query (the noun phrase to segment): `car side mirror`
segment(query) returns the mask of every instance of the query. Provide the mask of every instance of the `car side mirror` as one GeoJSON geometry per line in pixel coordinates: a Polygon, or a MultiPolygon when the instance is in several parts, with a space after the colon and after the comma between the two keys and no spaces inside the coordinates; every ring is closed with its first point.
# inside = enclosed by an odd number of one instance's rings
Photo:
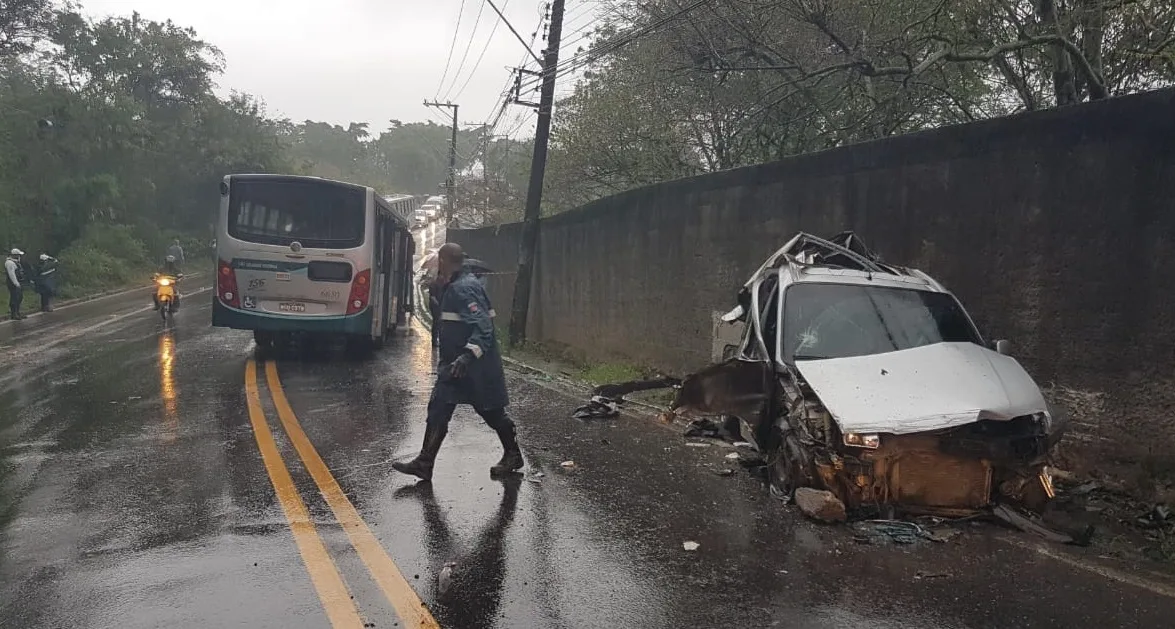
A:
{"type": "Polygon", "coordinates": [[[1000,340],[995,341],[994,346],[995,351],[1001,355],[1010,356],[1012,351],[1012,346],[1009,340],[1000,340]]]}

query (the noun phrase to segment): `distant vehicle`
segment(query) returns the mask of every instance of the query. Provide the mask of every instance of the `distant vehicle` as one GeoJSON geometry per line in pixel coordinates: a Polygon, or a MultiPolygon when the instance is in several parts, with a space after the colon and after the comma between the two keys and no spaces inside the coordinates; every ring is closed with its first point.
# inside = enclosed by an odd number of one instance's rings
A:
{"type": "Polygon", "coordinates": [[[1009,353],[1006,340],[987,344],[959,300],[923,271],[883,264],[848,231],[828,240],[801,233],[764,262],[739,293],[738,305],[722,321],[743,326],[742,341],[724,352],[726,360],[685,379],[674,406],[741,419],[748,426],[752,442],[767,456],[773,489],[786,493],[805,487],[832,492],[852,513],[894,509],[905,513],[957,516],[992,510],[1009,503],[1039,512],[1054,494],[1048,463],[1065,427],[1046,402],[1037,384],[1009,353]]]}
{"type": "Polygon", "coordinates": [[[217,228],[217,290],[213,301],[212,326],[252,330],[259,347],[276,345],[295,333],[344,336],[355,348],[379,347],[397,325],[405,325],[412,310],[412,261],[415,247],[409,220],[417,203],[410,195],[382,198],[369,187],[313,177],[239,174],[226,176],[221,183],[221,205],[217,228]]]}
{"type": "Polygon", "coordinates": [[[430,219],[435,218],[438,214],[440,210],[440,206],[435,205],[427,203],[420,206],[420,209],[425,212],[425,215],[430,219]]]}
{"type": "Polygon", "coordinates": [[[414,222],[417,227],[421,227],[427,224],[429,219],[427,213],[419,209],[413,213],[414,222]]]}

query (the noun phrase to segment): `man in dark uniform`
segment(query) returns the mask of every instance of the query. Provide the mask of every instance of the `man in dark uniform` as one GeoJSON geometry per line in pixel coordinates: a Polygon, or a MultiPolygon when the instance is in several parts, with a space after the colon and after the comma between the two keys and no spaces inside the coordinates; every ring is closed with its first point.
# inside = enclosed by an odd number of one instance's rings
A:
{"type": "Polygon", "coordinates": [[[52,312],[51,299],[57,295],[57,270],[58,260],[43,252],[39,258],[40,264],[37,270],[36,289],[41,299],[41,312],[52,312]]]}
{"type": "Polygon", "coordinates": [[[439,275],[450,279],[441,297],[441,312],[434,324],[438,330],[440,362],[437,379],[428,404],[426,428],[421,451],[413,461],[393,463],[393,469],[431,481],[435,458],[447,433],[447,427],[458,404],[469,404],[498,435],[504,450],[503,458],[489,470],[495,475],[516,471],[523,467],[524,461],[516,440],[515,426],[505,411],[508,401],[504,373],[491,314],[491,306],[483,285],[464,264],[465,256],[460,246],[454,243],[446,243],[439,251],[439,275]]]}

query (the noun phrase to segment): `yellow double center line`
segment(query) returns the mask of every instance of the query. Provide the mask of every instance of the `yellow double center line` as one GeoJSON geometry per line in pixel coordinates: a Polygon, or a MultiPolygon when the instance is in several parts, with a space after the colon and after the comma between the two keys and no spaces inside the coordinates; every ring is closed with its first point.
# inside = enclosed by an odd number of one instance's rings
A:
{"type": "MultiPolygon", "coordinates": [[[[304,432],[286,397],[274,363],[265,366],[268,385],[280,421],[299,456],[362,561],[396,612],[402,625],[409,629],[439,629],[439,625],[353,506],[304,432]]],[[[295,487],[268,426],[260,401],[256,363],[251,358],[246,365],[246,389],[250,418],[262,457],[305,564],[331,623],[334,628],[363,627],[363,622],[335,565],[310,519],[306,506],[295,487]]]]}

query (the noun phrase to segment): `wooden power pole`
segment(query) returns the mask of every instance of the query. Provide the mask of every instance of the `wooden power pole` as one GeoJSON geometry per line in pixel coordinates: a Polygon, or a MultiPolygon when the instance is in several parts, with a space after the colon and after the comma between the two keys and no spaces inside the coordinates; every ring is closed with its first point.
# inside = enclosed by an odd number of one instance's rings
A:
{"type": "Polygon", "coordinates": [[[450,108],[452,117],[451,143],[449,149],[449,168],[446,188],[447,214],[446,226],[452,226],[455,217],[456,197],[456,149],[458,137],[458,104],[424,101],[425,106],[440,108],[450,108]]]}
{"type": "Polygon", "coordinates": [[[553,0],[547,46],[543,53],[542,82],[534,147],[523,225],[509,331],[510,346],[517,346],[525,342],[533,273],[538,243],[541,202],[547,155],[562,26],[565,0],[553,0]]]}

